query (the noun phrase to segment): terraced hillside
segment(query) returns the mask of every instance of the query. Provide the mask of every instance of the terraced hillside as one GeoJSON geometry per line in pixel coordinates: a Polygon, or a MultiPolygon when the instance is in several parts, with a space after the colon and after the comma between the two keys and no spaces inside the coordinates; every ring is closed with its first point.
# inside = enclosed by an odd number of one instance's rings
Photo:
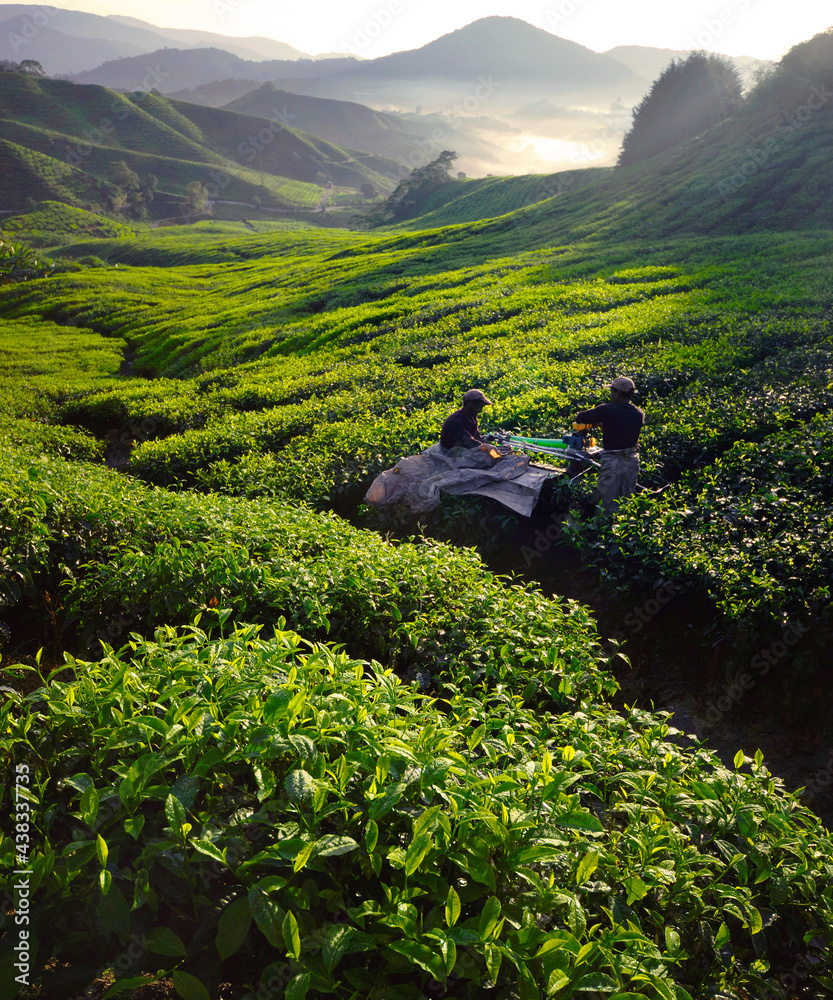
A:
{"type": "Polygon", "coordinates": [[[251,203],[253,198],[267,206],[315,208],[327,184],[356,190],[368,182],[384,193],[393,185],[385,174],[393,173],[396,165],[368,154],[346,151],[281,123],[167,100],[144,90],[127,96],[96,86],[85,86],[5,72],[0,79],[0,120],[3,126],[2,165],[13,184],[4,190],[5,208],[22,208],[26,196],[39,200],[48,197],[82,207],[101,203],[100,182],[113,180],[112,163],[121,159],[142,178],[152,173],[158,180],[160,193],[184,196],[188,185],[199,181],[213,198],[251,203]]]}

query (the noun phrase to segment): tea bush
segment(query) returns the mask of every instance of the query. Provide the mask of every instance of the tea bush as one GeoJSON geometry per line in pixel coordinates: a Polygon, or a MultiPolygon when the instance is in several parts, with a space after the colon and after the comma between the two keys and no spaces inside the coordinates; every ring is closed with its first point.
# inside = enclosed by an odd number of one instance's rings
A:
{"type": "MultiPolygon", "coordinates": [[[[310,645],[279,625],[272,638],[261,637],[256,626],[240,626],[213,640],[196,625],[180,630],[166,627],[92,663],[68,658],[63,668],[13,667],[10,673],[39,682],[31,694],[4,702],[2,747],[27,781],[17,807],[31,822],[31,847],[2,835],[0,854],[8,865],[23,858],[39,901],[31,921],[33,964],[52,997],[78,993],[105,968],[116,972],[108,997],[169,977],[180,996],[208,996],[224,981],[282,996],[421,997],[447,990],[461,996],[564,997],[594,993],[670,999],[761,990],[800,953],[812,956],[814,981],[828,988],[833,934],[833,842],[755,758],[739,753],[731,771],[700,746],[683,749],[664,718],[633,710],[621,716],[601,706],[563,716],[526,708],[513,685],[471,698],[449,683],[439,703],[374,663],[359,662],[330,647],[310,645]]],[[[6,935],[2,962],[12,961],[6,935]]]]}

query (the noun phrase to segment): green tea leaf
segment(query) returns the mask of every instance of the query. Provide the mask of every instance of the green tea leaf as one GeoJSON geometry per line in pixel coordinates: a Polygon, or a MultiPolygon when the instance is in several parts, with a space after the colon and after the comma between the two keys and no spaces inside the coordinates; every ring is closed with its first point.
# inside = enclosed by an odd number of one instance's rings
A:
{"type": "Polygon", "coordinates": [[[556,968],[550,974],[547,983],[547,997],[553,997],[570,983],[570,979],[563,970],[556,968]]]}
{"type": "Polygon", "coordinates": [[[496,882],[494,870],[487,860],[479,855],[463,854],[453,854],[450,858],[466,871],[475,880],[488,886],[492,892],[496,892],[496,882]]]}
{"type": "Polygon", "coordinates": [[[193,775],[180,775],[171,787],[171,794],[181,802],[186,809],[192,809],[195,801],[199,786],[199,779],[193,775]]]}
{"type": "Polygon", "coordinates": [[[481,912],[479,923],[479,933],[481,940],[487,940],[491,935],[497,924],[500,915],[501,907],[500,902],[496,896],[490,896],[481,912]]]}
{"type": "Polygon", "coordinates": [[[649,890],[644,881],[638,876],[633,876],[623,880],[623,884],[627,891],[627,904],[630,905],[635,901],[640,900],[646,896],[649,890]]]}
{"type": "Polygon", "coordinates": [[[446,977],[444,963],[440,954],[432,948],[412,940],[407,940],[391,943],[388,948],[424,969],[438,981],[444,982],[446,977]]]}
{"type": "Polygon", "coordinates": [[[396,785],[388,787],[382,794],[371,800],[368,811],[369,818],[373,820],[379,820],[391,810],[401,798],[407,787],[404,783],[400,783],[396,785]]]}
{"type": "Polygon", "coordinates": [[[315,786],[315,782],[313,778],[306,770],[299,769],[290,773],[285,780],[284,786],[290,801],[298,803],[308,800],[312,796],[315,786]]]}
{"type": "Polygon", "coordinates": [[[445,905],[445,916],[446,926],[450,928],[454,926],[459,918],[462,910],[460,898],[453,886],[450,886],[448,892],[445,905]]]}
{"type": "Polygon", "coordinates": [[[227,865],[225,850],[221,850],[215,845],[209,841],[201,839],[193,838],[190,842],[196,851],[217,861],[224,865],[227,865]]]}
{"type": "Polygon", "coordinates": [[[326,971],[330,976],[345,953],[353,935],[353,928],[345,924],[334,924],[329,927],[326,933],[322,950],[322,957],[326,971]]]}
{"type": "Polygon", "coordinates": [[[433,843],[433,833],[439,822],[440,806],[434,806],[424,811],[414,825],[414,835],[405,856],[405,872],[407,876],[412,875],[418,868],[433,843]]]}
{"type": "Polygon", "coordinates": [[[444,958],[446,973],[450,975],[456,963],[457,951],[455,941],[447,937],[441,945],[441,952],[444,958]]]}
{"type": "Polygon", "coordinates": [[[590,991],[598,993],[611,993],[619,988],[619,982],[611,976],[597,972],[592,972],[581,977],[575,985],[576,991],[590,991]]]}
{"type": "Polygon", "coordinates": [[[185,946],[179,937],[171,929],[164,927],[157,927],[146,933],[145,938],[149,950],[155,953],[168,956],[181,957],[185,956],[187,952],[185,946]]]}
{"type": "Polygon", "coordinates": [[[81,797],[81,814],[84,821],[89,827],[94,827],[97,817],[99,809],[99,795],[94,785],[90,784],[86,788],[81,797]]]}
{"type": "Polygon", "coordinates": [[[296,873],[304,868],[312,856],[316,848],[316,842],[313,841],[306,844],[293,861],[293,872],[296,873]]]}
{"type": "Polygon", "coordinates": [[[271,946],[280,947],[284,942],[281,928],[281,924],[284,914],[278,905],[257,888],[251,888],[248,894],[248,900],[251,912],[259,928],[271,946]]]}
{"type": "Polygon", "coordinates": [[[186,820],[186,815],[185,810],[180,801],[170,794],[166,797],[165,808],[165,813],[171,828],[176,833],[180,833],[186,820]]]}
{"type": "Polygon", "coordinates": [[[96,853],[99,861],[102,867],[106,867],[109,854],[107,843],[99,833],[96,840],[96,853]]]}
{"type": "Polygon", "coordinates": [[[296,918],[292,912],[287,912],[282,923],[282,932],[287,954],[297,960],[300,959],[301,949],[301,944],[300,933],[296,918]]]}
{"type": "Polygon", "coordinates": [[[309,988],[310,980],[310,973],[303,973],[295,976],[288,984],[285,993],[285,1000],[305,1000],[309,988]]]}
{"type": "Polygon", "coordinates": [[[600,855],[598,851],[590,851],[584,855],[578,867],[576,875],[576,882],[580,885],[586,882],[598,867],[600,855]]]}
{"type": "Polygon", "coordinates": [[[176,991],[183,1000],[210,1000],[208,991],[201,981],[192,975],[178,970],[171,972],[171,980],[176,991]]]}
{"type": "Polygon", "coordinates": [[[240,896],[229,904],[223,912],[218,922],[218,928],[215,944],[220,957],[224,960],[239,950],[249,933],[252,917],[252,913],[247,896],[240,896]]]}
{"type": "Polygon", "coordinates": [[[484,955],[486,962],[487,971],[490,979],[493,983],[497,984],[500,969],[502,960],[502,955],[500,950],[494,943],[486,943],[484,950],[484,955]]]}
{"type": "Polygon", "coordinates": [[[573,898],[570,898],[567,904],[567,924],[571,932],[577,939],[581,937],[586,928],[586,918],[583,910],[579,903],[573,898]]]}
{"type": "Polygon", "coordinates": [[[314,843],[314,852],[316,856],[325,857],[340,856],[358,849],[359,845],[352,837],[346,836],[326,835],[314,843]]]}
{"type": "Polygon", "coordinates": [[[137,840],[145,824],[145,817],[141,814],[125,819],[123,824],[125,832],[135,840],[137,840]]]}
{"type": "Polygon", "coordinates": [[[297,716],[303,707],[307,699],[306,691],[301,690],[292,696],[287,706],[286,712],[290,722],[297,716]]]}
{"type": "Polygon", "coordinates": [[[571,812],[565,816],[559,817],[556,821],[558,825],[573,829],[579,830],[593,834],[604,834],[604,828],[600,821],[591,812],[580,810],[571,812]]]}

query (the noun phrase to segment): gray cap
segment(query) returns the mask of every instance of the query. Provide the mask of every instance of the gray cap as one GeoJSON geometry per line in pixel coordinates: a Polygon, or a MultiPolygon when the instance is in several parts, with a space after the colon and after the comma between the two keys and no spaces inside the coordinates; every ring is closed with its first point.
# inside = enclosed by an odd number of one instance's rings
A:
{"type": "Polygon", "coordinates": [[[463,399],[464,404],[475,401],[483,403],[485,405],[492,405],[492,401],[488,398],[482,390],[475,388],[469,390],[464,394],[463,399]]]}
{"type": "Polygon", "coordinates": [[[609,386],[611,388],[626,394],[633,394],[637,392],[634,381],[629,378],[624,376],[620,376],[613,379],[609,386]]]}

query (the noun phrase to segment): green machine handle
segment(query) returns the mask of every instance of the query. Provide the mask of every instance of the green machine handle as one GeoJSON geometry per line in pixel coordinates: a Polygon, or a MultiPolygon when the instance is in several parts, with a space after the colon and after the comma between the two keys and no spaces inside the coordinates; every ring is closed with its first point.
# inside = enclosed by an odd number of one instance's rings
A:
{"type": "Polygon", "coordinates": [[[522,443],[528,446],[535,446],[560,449],[566,450],[569,446],[561,439],[550,439],[528,438],[515,435],[511,435],[509,441],[517,443],[522,443]]]}

